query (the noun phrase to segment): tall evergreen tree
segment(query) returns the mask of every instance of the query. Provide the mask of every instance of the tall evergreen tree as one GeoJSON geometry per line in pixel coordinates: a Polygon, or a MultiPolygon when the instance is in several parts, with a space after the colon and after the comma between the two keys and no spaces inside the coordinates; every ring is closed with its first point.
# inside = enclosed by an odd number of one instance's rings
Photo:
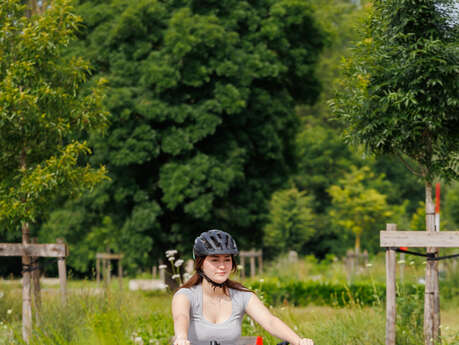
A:
{"type": "MultiPolygon", "coordinates": [[[[313,11],[306,1],[282,0],[245,1],[237,0],[201,1],[107,0],[103,1],[81,1],[79,9],[86,25],[73,52],[86,55],[95,65],[95,77],[104,76],[109,80],[111,91],[107,102],[113,118],[107,139],[91,138],[96,153],[92,162],[107,164],[112,179],[77,205],[71,205],[53,216],[67,223],[72,219],[70,238],[87,244],[86,253],[94,253],[97,245],[87,239],[92,229],[101,229],[104,215],[110,217],[117,239],[113,246],[126,253],[131,268],[148,263],[160,256],[162,251],[177,244],[179,249],[189,250],[193,239],[199,232],[217,227],[230,231],[239,240],[241,247],[258,245],[271,193],[284,183],[293,165],[293,149],[297,120],[294,110],[295,104],[315,102],[321,88],[313,72],[324,41],[324,34],[315,20],[313,11]],[[71,215],[79,211],[79,222],[71,215]]],[[[46,225],[47,232],[57,228],[55,220],[46,225]]],[[[82,270],[87,263],[83,259],[79,266],[82,270]]]]}

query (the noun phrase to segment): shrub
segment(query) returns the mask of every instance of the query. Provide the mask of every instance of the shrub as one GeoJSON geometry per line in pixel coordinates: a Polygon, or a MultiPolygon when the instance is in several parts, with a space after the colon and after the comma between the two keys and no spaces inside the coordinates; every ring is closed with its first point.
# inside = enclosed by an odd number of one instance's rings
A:
{"type": "MultiPolygon", "coordinates": [[[[258,293],[265,302],[270,305],[289,304],[297,306],[305,306],[309,304],[336,306],[345,306],[353,304],[362,306],[377,305],[382,304],[385,299],[385,294],[386,288],[384,284],[378,283],[355,283],[350,285],[337,283],[332,283],[305,281],[283,281],[273,278],[273,279],[249,282],[247,285],[258,293]]],[[[403,284],[403,290],[406,295],[412,295],[423,296],[424,288],[422,285],[414,284],[403,284]]]]}

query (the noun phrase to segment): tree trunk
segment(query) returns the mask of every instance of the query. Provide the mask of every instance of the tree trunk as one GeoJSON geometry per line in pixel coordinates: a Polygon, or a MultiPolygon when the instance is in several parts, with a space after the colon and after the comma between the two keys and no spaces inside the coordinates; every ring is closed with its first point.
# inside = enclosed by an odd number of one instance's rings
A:
{"type": "MultiPolygon", "coordinates": [[[[23,302],[22,309],[22,331],[23,339],[26,344],[29,344],[32,330],[32,317],[31,294],[31,272],[30,270],[32,261],[30,256],[22,256],[22,269],[23,281],[22,298],[23,302]]],[[[28,222],[22,222],[22,244],[25,245],[30,244],[30,231],[28,222]]],[[[26,151],[24,147],[21,152],[20,161],[20,166],[21,170],[26,171],[27,166],[26,159],[26,151]]],[[[26,203],[27,200],[23,199],[22,202],[26,203]]]]}
{"type": "MultiPolygon", "coordinates": [[[[28,270],[31,266],[31,256],[22,256],[23,274],[23,282],[22,297],[23,301],[22,310],[22,333],[23,339],[26,344],[29,344],[32,330],[32,319],[31,296],[31,272],[28,270]]],[[[26,221],[22,225],[22,244],[25,245],[30,243],[30,238],[29,225],[26,221]]]]}
{"type": "MultiPolygon", "coordinates": [[[[31,257],[33,264],[32,270],[33,269],[31,278],[32,278],[33,303],[33,307],[35,312],[35,323],[38,328],[40,324],[41,301],[40,277],[39,263],[38,262],[39,257],[31,257]]],[[[34,244],[38,244],[38,239],[35,237],[30,240],[34,244]]]]}
{"type": "MultiPolygon", "coordinates": [[[[439,293],[434,290],[438,289],[438,263],[435,261],[431,261],[427,260],[426,266],[425,285],[425,296],[424,319],[424,331],[425,345],[433,345],[438,340],[439,334],[440,319],[439,314],[439,303],[436,297],[439,293]]],[[[435,218],[434,205],[432,197],[432,184],[426,181],[425,189],[426,197],[425,201],[426,213],[426,232],[435,232],[435,218]]],[[[431,247],[427,247],[427,253],[436,253],[438,249],[431,247]]]]}

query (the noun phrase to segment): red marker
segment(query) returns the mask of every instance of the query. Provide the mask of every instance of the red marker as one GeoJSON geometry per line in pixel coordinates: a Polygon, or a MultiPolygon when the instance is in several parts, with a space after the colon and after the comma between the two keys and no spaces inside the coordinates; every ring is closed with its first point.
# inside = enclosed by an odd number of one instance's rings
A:
{"type": "Polygon", "coordinates": [[[401,247],[398,249],[405,251],[409,250],[408,249],[408,247],[401,247]]]}
{"type": "Polygon", "coordinates": [[[440,231],[440,183],[436,183],[436,196],[435,201],[436,199],[435,214],[435,231],[440,231]]]}
{"type": "Polygon", "coordinates": [[[263,345],[263,341],[261,336],[257,336],[256,341],[256,345],[263,345]]]}

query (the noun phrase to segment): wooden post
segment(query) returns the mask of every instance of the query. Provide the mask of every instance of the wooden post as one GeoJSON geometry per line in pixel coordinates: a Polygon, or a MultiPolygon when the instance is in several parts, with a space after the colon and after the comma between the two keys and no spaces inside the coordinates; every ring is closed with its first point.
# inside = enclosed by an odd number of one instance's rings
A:
{"type": "Polygon", "coordinates": [[[259,272],[260,276],[263,272],[263,263],[262,256],[262,252],[260,249],[258,256],[259,272]]]}
{"type": "MultiPolygon", "coordinates": [[[[434,279],[433,283],[434,287],[434,310],[433,329],[435,341],[440,341],[441,332],[440,323],[440,304],[439,281],[439,262],[434,260],[434,279]]],[[[436,185],[435,205],[434,226],[434,232],[440,232],[440,185],[438,182],[436,185]]],[[[438,248],[435,248],[436,257],[438,255],[438,248]]]]}
{"type": "MultiPolygon", "coordinates": [[[[31,257],[26,255],[22,256],[23,273],[22,303],[22,333],[23,339],[26,344],[29,344],[32,331],[32,318],[31,295],[31,273],[29,269],[31,264],[31,257]]],[[[30,244],[30,238],[29,225],[26,221],[22,225],[22,244],[25,246],[30,244]]]]}
{"type": "Polygon", "coordinates": [[[32,308],[31,287],[32,273],[31,275],[32,264],[32,257],[63,257],[68,256],[68,251],[66,246],[61,244],[35,244],[30,243],[29,227],[28,223],[22,223],[22,243],[0,243],[0,257],[7,256],[14,256],[22,258],[22,273],[23,275],[22,290],[23,303],[22,308],[22,334],[24,343],[29,345],[32,329],[32,308]]]}
{"type": "Polygon", "coordinates": [[[354,256],[354,252],[352,249],[348,249],[346,255],[346,264],[347,280],[348,284],[351,284],[354,272],[354,265],[353,260],[354,256]]]}
{"type": "Polygon", "coordinates": [[[157,275],[157,266],[153,266],[152,269],[152,279],[155,279],[157,275]]]}
{"type": "MultiPolygon", "coordinates": [[[[39,315],[41,310],[41,300],[40,277],[40,273],[38,259],[39,257],[34,256],[32,259],[33,264],[32,279],[33,301],[33,306],[35,310],[35,319],[38,327],[40,323],[40,319],[39,315]]],[[[34,244],[38,244],[38,239],[35,237],[30,241],[34,244]]]]}
{"type": "Polygon", "coordinates": [[[164,265],[164,264],[162,260],[159,261],[159,266],[162,268],[159,268],[159,278],[161,282],[161,283],[165,284],[166,280],[165,273],[165,269],[161,267],[165,266],[164,265]]]}
{"type": "Polygon", "coordinates": [[[245,260],[244,256],[242,256],[240,257],[241,261],[241,267],[242,265],[241,274],[241,278],[245,278],[245,260]]]}
{"type": "Polygon", "coordinates": [[[122,290],[122,277],[123,273],[122,266],[122,259],[120,256],[120,259],[118,261],[118,276],[120,291],[122,290]]]}
{"type": "MultiPolygon", "coordinates": [[[[395,334],[396,324],[396,252],[391,248],[386,248],[386,341],[385,345],[395,345],[396,333],[395,334]]],[[[386,231],[396,231],[396,224],[386,224],[386,231]]]]}
{"type": "MultiPolygon", "coordinates": [[[[61,299],[62,305],[66,305],[67,297],[67,282],[66,269],[65,256],[63,256],[58,258],[58,272],[59,276],[60,286],[61,299]]],[[[61,238],[59,238],[55,241],[59,244],[64,244],[64,240],[61,238]]]]}
{"type": "Polygon", "coordinates": [[[100,282],[100,260],[97,256],[96,259],[96,280],[98,286],[100,282]]]}
{"type": "MultiPolygon", "coordinates": [[[[425,285],[424,321],[424,335],[425,345],[433,345],[436,337],[434,316],[435,310],[435,274],[436,262],[434,261],[427,260],[426,264],[425,285]]],[[[432,198],[432,186],[430,183],[426,183],[425,189],[426,195],[426,230],[428,233],[435,232],[435,217],[434,206],[432,198]]],[[[432,247],[427,247],[427,253],[436,253],[436,248],[432,247]]]]}
{"type": "MultiPolygon", "coordinates": [[[[459,247],[459,231],[444,231],[440,232],[430,231],[391,231],[381,231],[380,238],[380,246],[389,249],[393,247],[426,247],[431,250],[433,248],[455,248],[459,247]]],[[[424,341],[425,345],[433,345],[439,336],[439,331],[436,331],[434,327],[435,323],[440,321],[439,313],[434,320],[434,314],[437,307],[434,304],[434,284],[433,264],[432,260],[427,260],[426,267],[424,315],[424,341]]],[[[428,211],[426,216],[429,220],[428,224],[430,227],[430,216],[428,211]]],[[[386,269],[389,269],[387,265],[386,269]]]]}
{"type": "Polygon", "coordinates": [[[250,257],[250,275],[252,279],[256,274],[255,259],[255,257],[253,255],[251,256],[250,257]]]}
{"type": "Polygon", "coordinates": [[[368,264],[368,251],[365,249],[363,253],[363,266],[366,268],[368,264]]]}
{"type": "Polygon", "coordinates": [[[111,268],[112,270],[111,260],[107,260],[107,278],[109,279],[107,279],[109,286],[111,282],[111,268]]]}
{"type": "Polygon", "coordinates": [[[102,271],[104,287],[106,289],[108,288],[107,275],[107,261],[104,257],[104,259],[102,259],[102,271]]]}

